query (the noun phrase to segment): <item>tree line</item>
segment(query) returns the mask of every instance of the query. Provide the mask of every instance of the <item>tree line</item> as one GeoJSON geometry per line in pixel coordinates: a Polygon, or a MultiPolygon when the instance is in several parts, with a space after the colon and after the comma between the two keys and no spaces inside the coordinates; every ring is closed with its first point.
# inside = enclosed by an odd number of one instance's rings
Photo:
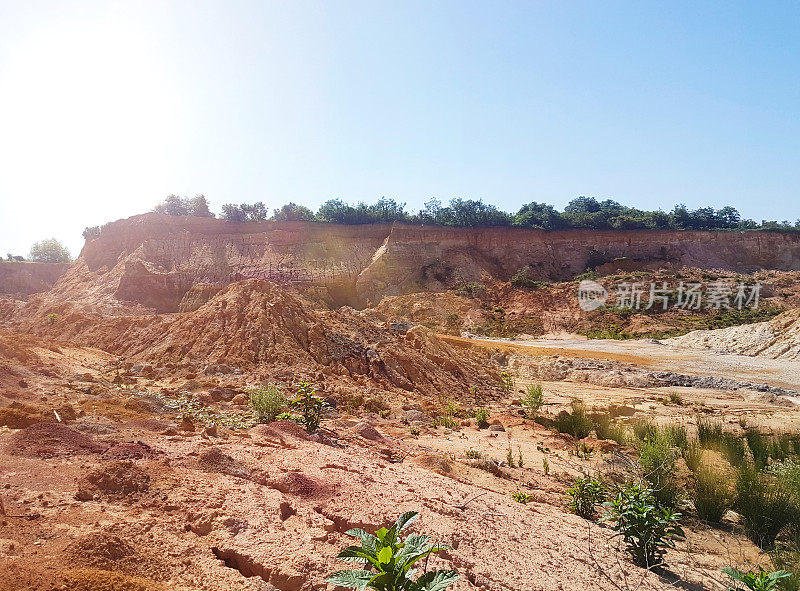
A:
{"type": "MultiPolygon", "coordinates": [[[[428,200],[418,212],[406,210],[406,204],[385,197],[372,204],[362,202],[352,205],[340,199],[326,200],[315,213],[307,207],[290,202],[270,213],[264,202],[223,205],[219,218],[236,223],[267,221],[306,221],[336,223],[351,225],[389,223],[395,222],[453,227],[515,227],[551,230],[572,229],[617,230],[653,229],[694,230],[759,230],[794,231],[800,230],[800,221],[756,221],[743,218],[735,207],[728,206],[717,209],[710,206],[691,210],[683,204],[678,204],[669,212],[658,210],[644,210],[623,205],[616,201],[582,196],[572,200],[561,212],[547,203],[532,202],[524,205],[515,213],[506,212],[481,200],[454,198],[445,205],[438,199],[428,200]]],[[[154,212],[177,216],[186,215],[214,217],[203,194],[190,198],[171,195],[153,209],[154,212]]]]}

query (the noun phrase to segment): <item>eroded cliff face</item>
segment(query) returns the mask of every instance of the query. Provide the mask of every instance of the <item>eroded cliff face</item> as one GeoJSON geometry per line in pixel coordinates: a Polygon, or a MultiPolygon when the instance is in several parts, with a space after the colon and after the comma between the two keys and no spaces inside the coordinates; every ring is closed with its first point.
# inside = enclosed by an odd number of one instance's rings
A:
{"type": "Polygon", "coordinates": [[[71,266],[67,263],[0,262],[0,294],[20,297],[49,290],[66,271],[71,266]]]}
{"type": "Polygon", "coordinates": [[[99,237],[87,242],[74,269],[57,288],[67,288],[70,292],[81,291],[81,284],[122,301],[134,303],[159,312],[190,311],[196,309],[230,283],[252,278],[268,280],[306,290],[323,290],[322,296],[335,306],[356,300],[355,283],[358,275],[371,261],[374,254],[391,230],[390,226],[347,226],[293,222],[269,222],[237,224],[209,218],[177,217],[150,213],[111,223],[103,227],[99,237]]]}
{"type": "Polygon", "coordinates": [[[379,302],[382,297],[422,291],[441,291],[462,282],[479,280],[485,273],[504,282],[523,266],[530,266],[537,278],[544,280],[568,280],[587,269],[625,257],[625,266],[650,268],[654,265],[694,266],[748,272],[759,269],[800,270],[800,235],[752,232],[600,231],[569,231],[553,232],[506,228],[450,228],[396,225],[349,226],[298,222],[271,222],[236,224],[210,218],[176,217],[149,213],[105,225],[98,237],[87,242],[78,260],[47,295],[57,301],[90,304],[112,314],[119,305],[127,315],[133,307],[156,312],[194,311],[230,283],[252,278],[268,280],[314,294],[334,305],[363,306],[379,302]]]}
{"type": "Polygon", "coordinates": [[[522,267],[530,266],[536,279],[554,281],[569,280],[587,269],[623,259],[627,268],[651,268],[655,265],[674,266],[690,266],[750,273],[759,269],[800,270],[800,235],[759,232],[668,231],[591,231],[575,230],[552,232],[537,230],[506,228],[453,229],[395,225],[381,251],[357,279],[357,292],[366,299],[425,290],[440,290],[459,282],[479,280],[484,272],[499,280],[507,280],[522,267]]]}

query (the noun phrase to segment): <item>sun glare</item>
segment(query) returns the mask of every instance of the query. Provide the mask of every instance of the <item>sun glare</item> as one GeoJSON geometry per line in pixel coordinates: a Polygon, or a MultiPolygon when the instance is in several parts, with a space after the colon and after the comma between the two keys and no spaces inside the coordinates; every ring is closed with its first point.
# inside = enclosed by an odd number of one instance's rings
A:
{"type": "Polygon", "coordinates": [[[105,21],[101,27],[96,23],[67,24],[39,30],[20,45],[0,70],[0,80],[3,90],[0,96],[0,157],[4,165],[0,188],[16,198],[54,196],[81,192],[84,197],[108,199],[125,195],[130,190],[161,182],[166,172],[166,156],[174,149],[178,134],[177,95],[152,50],[137,33],[123,24],[105,21]],[[130,171],[146,172],[146,181],[130,171]]]}

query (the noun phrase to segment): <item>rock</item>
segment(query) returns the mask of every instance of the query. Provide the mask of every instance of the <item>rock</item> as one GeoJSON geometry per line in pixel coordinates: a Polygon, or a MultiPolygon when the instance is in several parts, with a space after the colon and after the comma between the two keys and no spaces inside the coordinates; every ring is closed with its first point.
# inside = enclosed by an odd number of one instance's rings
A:
{"type": "Polygon", "coordinates": [[[420,424],[429,425],[433,422],[432,418],[428,415],[418,410],[409,410],[405,412],[405,417],[408,422],[412,424],[420,424]]]}
{"type": "Polygon", "coordinates": [[[241,392],[235,389],[224,387],[218,387],[208,391],[213,401],[218,402],[222,401],[226,402],[230,402],[241,392]]]}
{"type": "Polygon", "coordinates": [[[195,426],[191,418],[185,416],[181,418],[181,423],[179,427],[180,431],[191,432],[195,432],[195,426]]]}
{"type": "Polygon", "coordinates": [[[247,405],[249,402],[249,395],[242,393],[235,395],[231,401],[232,404],[240,406],[247,405]]]}
{"type": "Polygon", "coordinates": [[[373,441],[379,441],[385,438],[370,424],[362,421],[356,425],[355,429],[356,433],[365,439],[373,441]]]}
{"type": "Polygon", "coordinates": [[[489,426],[489,431],[498,432],[505,432],[505,428],[500,424],[493,424],[489,426]]]}

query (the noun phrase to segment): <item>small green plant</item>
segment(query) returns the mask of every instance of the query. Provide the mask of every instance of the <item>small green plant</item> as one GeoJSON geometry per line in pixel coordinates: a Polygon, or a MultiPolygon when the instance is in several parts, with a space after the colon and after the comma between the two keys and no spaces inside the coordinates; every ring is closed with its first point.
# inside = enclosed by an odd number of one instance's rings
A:
{"type": "Polygon", "coordinates": [[[549,475],[550,470],[550,466],[548,461],[546,457],[542,459],[542,462],[544,475],[546,476],[549,475]]]}
{"type": "Polygon", "coordinates": [[[460,430],[461,426],[460,422],[456,419],[448,415],[437,417],[433,422],[433,426],[442,426],[448,429],[455,430],[460,430]]]}
{"type": "Polygon", "coordinates": [[[475,411],[475,415],[476,421],[478,428],[483,429],[489,426],[488,420],[489,416],[489,411],[484,408],[480,408],[475,411]]]}
{"type": "Polygon", "coordinates": [[[522,504],[526,504],[533,499],[532,495],[519,491],[517,491],[512,494],[513,499],[517,502],[522,504]]]}
{"type": "Polygon", "coordinates": [[[299,409],[303,419],[303,423],[306,428],[307,432],[312,433],[318,429],[321,421],[322,412],[325,406],[325,400],[317,396],[311,383],[302,382],[298,385],[297,396],[291,401],[291,405],[299,409]]]}
{"type": "Polygon", "coordinates": [[[544,403],[544,396],[542,386],[538,384],[530,384],[527,388],[525,397],[522,404],[526,418],[533,420],[544,403]]]}
{"type": "Polygon", "coordinates": [[[277,386],[271,384],[266,386],[261,386],[249,389],[249,403],[256,415],[259,423],[268,423],[276,420],[277,416],[288,406],[288,399],[277,386]]]}
{"type": "Polygon", "coordinates": [[[600,480],[588,476],[576,479],[573,487],[566,492],[571,498],[569,505],[572,510],[578,515],[587,519],[593,517],[596,513],[597,506],[605,501],[606,495],[606,488],[600,480]]]}
{"type": "Polygon", "coordinates": [[[465,453],[466,457],[469,459],[481,459],[482,455],[480,451],[473,449],[468,449],[465,453]]]}
{"type": "Polygon", "coordinates": [[[402,514],[390,529],[382,528],[372,534],[360,529],[347,530],[347,535],[360,539],[361,545],[346,547],[337,557],[341,559],[362,563],[367,568],[360,570],[346,570],[335,572],[325,580],[331,584],[360,590],[373,589],[380,591],[443,591],[460,577],[455,570],[438,570],[425,572],[414,581],[413,577],[417,570],[411,568],[421,560],[440,550],[449,550],[450,546],[430,542],[430,536],[421,534],[411,534],[401,540],[400,533],[418,517],[418,513],[413,511],[402,514]]]}
{"type": "Polygon", "coordinates": [[[671,392],[669,395],[669,400],[672,404],[681,405],[683,404],[683,398],[681,394],[676,392],[671,392]]]}
{"type": "Polygon", "coordinates": [[[666,548],[674,547],[675,538],[684,537],[683,531],[679,525],[681,515],[669,508],[658,506],[652,490],[640,484],[631,484],[621,488],[610,502],[605,503],[608,511],[603,521],[613,521],[615,530],[624,543],[635,564],[647,568],[657,567],[662,564],[666,548]]]}
{"type": "Polygon", "coordinates": [[[511,469],[516,467],[514,459],[513,451],[510,445],[509,446],[507,452],[506,460],[508,465],[511,469]]]}
{"type": "Polygon", "coordinates": [[[58,314],[56,313],[51,313],[46,316],[48,325],[54,325],[58,318],[58,314]]]}
{"type": "Polygon", "coordinates": [[[519,445],[518,447],[518,457],[517,462],[519,467],[522,468],[524,467],[524,459],[521,451],[521,447],[519,445]]]}
{"type": "Polygon", "coordinates": [[[715,523],[719,523],[724,515],[730,507],[732,499],[732,494],[725,474],[709,466],[701,465],[694,472],[694,485],[690,490],[690,496],[699,517],[704,520],[715,523]]]}
{"type": "MultiPolygon", "coordinates": [[[[771,591],[777,588],[779,581],[791,577],[792,573],[782,570],[774,571],[769,573],[760,568],[758,572],[750,573],[745,573],[733,568],[728,567],[720,569],[735,581],[743,583],[748,590],[755,591],[771,591]]],[[[730,591],[736,591],[739,586],[734,586],[730,591]]]]}
{"type": "Polygon", "coordinates": [[[409,431],[410,435],[415,438],[419,436],[421,432],[419,428],[416,426],[410,426],[409,431]]]}
{"type": "Polygon", "coordinates": [[[502,371],[500,375],[501,381],[501,387],[504,392],[509,393],[513,391],[515,386],[515,381],[513,376],[510,372],[502,371]]]}

